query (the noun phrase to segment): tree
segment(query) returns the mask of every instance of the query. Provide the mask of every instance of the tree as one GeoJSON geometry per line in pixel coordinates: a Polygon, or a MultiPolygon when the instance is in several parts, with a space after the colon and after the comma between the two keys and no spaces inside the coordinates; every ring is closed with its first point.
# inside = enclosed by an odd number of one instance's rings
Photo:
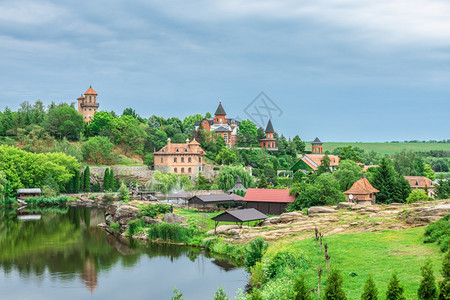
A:
{"type": "Polygon", "coordinates": [[[128,115],[123,115],[118,119],[114,119],[113,123],[114,123],[113,131],[115,142],[116,143],[121,145],[125,153],[135,152],[139,154],[143,154],[144,144],[146,137],[146,133],[143,125],[139,121],[128,115]]]}
{"type": "Polygon", "coordinates": [[[439,283],[439,295],[438,299],[441,300],[446,300],[450,299],[450,250],[448,250],[447,253],[444,258],[441,272],[443,276],[443,280],[439,283]]]}
{"type": "Polygon", "coordinates": [[[255,239],[251,240],[245,250],[245,253],[244,264],[248,270],[252,267],[258,262],[260,262],[262,258],[264,253],[268,246],[268,243],[264,241],[262,237],[256,237],[255,239]]]}
{"type": "Polygon", "coordinates": [[[112,140],[114,139],[114,126],[116,117],[115,117],[110,113],[105,111],[95,112],[93,119],[87,124],[85,132],[88,137],[99,136],[105,136],[112,140]]]}
{"type": "Polygon", "coordinates": [[[437,182],[435,189],[435,194],[438,199],[449,199],[450,197],[450,180],[448,179],[439,179],[437,182]]]}
{"type": "Polygon", "coordinates": [[[429,201],[430,199],[424,190],[417,189],[412,191],[406,200],[407,204],[411,203],[425,201],[429,201]]]}
{"type": "Polygon", "coordinates": [[[229,166],[223,165],[215,181],[219,188],[225,191],[230,190],[236,183],[237,178],[240,177],[243,185],[247,188],[250,188],[254,186],[254,182],[252,177],[249,171],[244,169],[242,166],[238,166],[232,165],[229,166]]]}
{"type": "Polygon", "coordinates": [[[84,190],[85,192],[89,192],[91,191],[90,180],[90,170],[88,165],[83,172],[84,176],[84,182],[83,187],[84,185],[84,190]]]}
{"type": "Polygon", "coordinates": [[[386,295],[386,300],[406,300],[405,296],[404,295],[404,288],[401,286],[396,274],[394,273],[392,276],[387,288],[386,295]]]}
{"type": "Polygon", "coordinates": [[[361,300],[377,300],[378,298],[378,291],[371,275],[370,274],[365,284],[363,294],[362,292],[361,300]]]}
{"type": "Polygon", "coordinates": [[[371,184],[380,191],[377,195],[377,202],[381,203],[404,202],[408,196],[411,190],[408,181],[406,181],[404,177],[399,175],[394,169],[391,160],[387,158],[383,158],[381,162],[379,167],[374,169],[373,171],[371,184]]]}
{"type": "Polygon", "coordinates": [[[318,167],[317,174],[319,175],[325,173],[329,173],[331,172],[330,165],[331,161],[328,155],[326,153],[323,158],[321,160],[320,166],[318,167]]]}
{"type": "Polygon", "coordinates": [[[125,108],[122,114],[123,115],[130,116],[134,118],[134,119],[138,119],[140,118],[138,114],[136,113],[134,109],[130,108],[125,108]]]}
{"type": "Polygon", "coordinates": [[[103,190],[105,190],[105,191],[110,189],[109,174],[109,169],[107,168],[105,168],[103,183],[103,190]]]}
{"type": "Polygon", "coordinates": [[[305,149],[306,145],[297,134],[293,139],[292,142],[297,153],[303,153],[305,149]]]}
{"type": "Polygon", "coordinates": [[[153,154],[149,153],[144,157],[144,164],[146,165],[150,168],[152,168],[154,164],[154,158],[153,154]]]}
{"type": "Polygon", "coordinates": [[[438,292],[436,286],[435,278],[432,269],[430,260],[427,260],[425,264],[421,269],[422,279],[420,286],[418,290],[418,299],[421,300],[430,300],[434,299],[438,296],[438,292]]]}
{"type": "Polygon", "coordinates": [[[64,137],[70,140],[78,140],[81,132],[84,126],[83,117],[72,107],[68,105],[62,105],[54,109],[50,109],[44,122],[44,128],[53,136],[60,139],[64,137]]]}
{"type": "Polygon", "coordinates": [[[196,114],[185,117],[183,120],[182,123],[184,129],[184,133],[186,134],[190,134],[195,128],[195,123],[204,119],[204,117],[200,114],[196,114]]]}
{"type": "Polygon", "coordinates": [[[356,162],[360,162],[361,160],[361,159],[357,154],[354,148],[351,145],[341,148],[338,154],[339,159],[342,160],[352,160],[356,162]]]}
{"type": "Polygon", "coordinates": [[[334,177],[339,181],[341,191],[345,191],[351,188],[355,181],[361,178],[362,172],[361,168],[356,162],[352,160],[347,159],[345,160],[341,160],[339,164],[339,169],[333,172],[334,177]]]}
{"type": "Polygon", "coordinates": [[[97,165],[115,163],[112,155],[112,151],[114,146],[108,138],[103,136],[97,136],[95,137],[90,137],[87,141],[82,144],[82,150],[83,160],[87,163],[95,164],[97,165]]]}
{"type": "Polygon", "coordinates": [[[432,180],[435,180],[436,178],[435,172],[431,167],[429,164],[424,164],[424,169],[422,175],[432,180]]]}
{"type": "Polygon", "coordinates": [[[299,276],[295,281],[294,286],[294,294],[295,292],[294,300],[312,300],[309,289],[307,287],[303,276],[299,276]]]}
{"type": "Polygon", "coordinates": [[[235,162],[237,158],[236,152],[233,149],[224,147],[226,148],[222,148],[217,155],[215,161],[218,164],[229,165],[235,162]]]}
{"type": "Polygon", "coordinates": [[[257,186],[258,188],[262,188],[263,189],[268,187],[268,183],[266,178],[264,174],[263,173],[260,177],[259,182],[258,180],[257,186]]]}
{"type": "Polygon", "coordinates": [[[416,160],[416,155],[411,151],[408,152],[405,150],[402,151],[394,154],[393,157],[393,164],[395,171],[404,176],[415,175],[417,174],[415,166],[414,164],[416,160]]]}
{"type": "Polygon", "coordinates": [[[121,184],[118,190],[118,194],[119,198],[123,200],[124,201],[128,201],[130,197],[129,193],[129,189],[127,187],[124,182],[121,182],[121,184]]]}
{"type": "Polygon", "coordinates": [[[237,139],[240,146],[246,147],[258,145],[258,135],[257,126],[252,121],[248,120],[244,120],[240,122],[239,127],[237,134],[237,139]]]}
{"type": "Polygon", "coordinates": [[[344,291],[342,287],[343,281],[342,277],[339,271],[333,268],[328,276],[327,285],[325,289],[324,298],[326,300],[346,300],[347,298],[344,291]]]}
{"type": "Polygon", "coordinates": [[[0,202],[4,200],[5,198],[6,191],[8,182],[6,178],[6,176],[4,172],[0,170],[0,202]]]}

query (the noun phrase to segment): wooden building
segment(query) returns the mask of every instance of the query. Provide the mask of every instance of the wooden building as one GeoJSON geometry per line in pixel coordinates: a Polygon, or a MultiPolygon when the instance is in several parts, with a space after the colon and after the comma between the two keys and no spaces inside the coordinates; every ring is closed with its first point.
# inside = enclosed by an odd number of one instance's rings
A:
{"type": "Polygon", "coordinates": [[[295,201],[295,195],[289,195],[289,190],[279,189],[263,189],[251,188],[248,189],[244,198],[245,206],[247,208],[254,208],[261,212],[265,214],[279,215],[285,212],[287,205],[295,201]]]}
{"type": "Polygon", "coordinates": [[[379,190],[375,189],[363,174],[362,178],[355,182],[350,189],[344,192],[347,197],[347,201],[361,205],[370,205],[375,204],[376,199],[375,194],[379,192],[379,190]]]}
{"type": "Polygon", "coordinates": [[[25,188],[21,189],[18,189],[17,192],[17,198],[20,199],[25,199],[29,197],[41,196],[41,189],[39,188],[25,188]]]}

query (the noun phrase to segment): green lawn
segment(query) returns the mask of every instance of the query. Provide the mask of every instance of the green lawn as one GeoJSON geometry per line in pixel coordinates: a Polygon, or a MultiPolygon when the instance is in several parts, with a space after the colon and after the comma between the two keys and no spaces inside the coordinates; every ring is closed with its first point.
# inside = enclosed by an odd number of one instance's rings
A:
{"type": "MultiPolygon", "coordinates": [[[[408,151],[418,152],[434,150],[440,150],[450,152],[450,143],[375,143],[353,142],[325,142],[323,145],[323,151],[332,151],[336,148],[350,145],[359,147],[367,151],[373,150],[383,155],[391,155],[404,149],[408,151]]],[[[306,147],[307,151],[311,149],[311,144],[307,143],[306,147]]]]}
{"type": "MultiPolygon", "coordinates": [[[[379,292],[379,298],[384,300],[387,285],[393,272],[397,272],[399,278],[405,289],[405,295],[407,299],[416,299],[421,277],[420,268],[428,257],[432,260],[434,273],[437,278],[441,279],[440,272],[444,255],[435,244],[423,244],[423,235],[425,227],[404,230],[376,232],[371,232],[356,234],[326,236],[323,241],[329,244],[329,253],[333,267],[337,267],[342,273],[344,280],[344,288],[348,299],[359,299],[369,274],[373,276],[379,292]],[[352,272],[359,274],[355,277],[349,276],[352,272]]],[[[317,272],[316,267],[320,265],[325,269],[324,254],[319,252],[313,239],[308,239],[294,242],[290,245],[306,253],[309,261],[309,268],[305,275],[311,289],[317,285],[317,272]]],[[[323,275],[322,282],[326,282],[326,275],[323,275]]]]}

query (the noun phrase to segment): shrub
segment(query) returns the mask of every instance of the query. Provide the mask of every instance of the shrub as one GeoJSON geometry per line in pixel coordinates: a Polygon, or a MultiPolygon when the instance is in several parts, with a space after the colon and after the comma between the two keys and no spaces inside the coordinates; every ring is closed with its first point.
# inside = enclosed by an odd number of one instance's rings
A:
{"type": "Polygon", "coordinates": [[[446,300],[450,299],[450,249],[445,256],[444,258],[441,272],[443,276],[443,280],[439,283],[439,290],[440,290],[438,299],[441,300],[446,300]]]}
{"type": "Polygon", "coordinates": [[[378,298],[378,291],[371,275],[369,275],[369,277],[366,282],[365,284],[363,293],[361,297],[361,300],[377,300],[378,298]]]}
{"type": "Polygon", "coordinates": [[[10,198],[6,198],[2,200],[0,200],[0,206],[7,206],[16,205],[18,203],[16,199],[10,198]]]}
{"type": "Polygon", "coordinates": [[[122,182],[118,191],[119,198],[127,202],[128,201],[130,197],[129,193],[129,189],[126,186],[124,182],[122,182]]]}
{"type": "Polygon", "coordinates": [[[183,300],[183,293],[181,293],[175,286],[173,291],[174,295],[171,298],[171,300],[183,300]]]}
{"type": "Polygon", "coordinates": [[[39,197],[30,197],[25,199],[25,202],[29,205],[59,205],[64,204],[68,201],[68,197],[64,196],[54,197],[48,197],[43,196],[39,197]]]}
{"type": "Polygon", "coordinates": [[[421,300],[435,299],[437,295],[437,290],[434,276],[431,265],[431,261],[427,260],[426,264],[421,268],[422,280],[420,286],[418,290],[418,299],[421,300]]]}
{"type": "Polygon", "coordinates": [[[411,192],[406,200],[408,204],[411,203],[418,202],[429,201],[430,199],[424,190],[417,189],[412,191],[411,192]]]}
{"type": "Polygon", "coordinates": [[[141,205],[139,208],[139,212],[138,217],[147,216],[153,218],[157,217],[159,214],[163,214],[168,213],[171,211],[171,206],[167,204],[159,203],[155,203],[157,204],[153,204],[141,205]]]}
{"type": "Polygon", "coordinates": [[[294,270],[306,267],[305,266],[306,260],[300,252],[288,249],[287,249],[285,250],[281,250],[274,254],[271,258],[264,262],[263,266],[264,276],[265,282],[272,278],[274,278],[279,275],[283,273],[288,269],[294,270]]]}
{"type": "Polygon", "coordinates": [[[386,300],[406,300],[405,296],[404,295],[404,288],[401,286],[396,274],[393,274],[391,279],[388,285],[386,293],[386,300]]]}
{"type": "Polygon", "coordinates": [[[244,264],[248,270],[249,269],[254,266],[257,262],[261,261],[264,252],[267,248],[268,247],[268,243],[264,241],[262,237],[257,237],[251,241],[246,249],[244,263],[244,264]]]}
{"type": "Polygon", "coordinates": [[[324,299],[327,300],[346,300],[347,298],[343,289],[342,288],[343,280],[342,276],[338,270],[334,269],[332,269],[328,277],[327,284],[326,289],[325,287],[324,299]]]}
{"type": "Polygon", "coordinates": [[[110,224],[110,228],[115,231],[119,231],[120,225],[118,222],[111,222],[110,224]]]}
{"type": "Polygon", "coordinates": [[[138,219],[134,219],[127,223],[128,227],[128,233],[129,235],[133,235],[137,233],[143,229],[144,227],[144,223],[142,220],[138,219]]]}
{"type": "Polygon", "coordinates": [[[425,231],[425,236],[424,243],[432,243],[436,242],[439,245],[442,252],[446,252],[449,248],[450,236],[450,224],[449,220],[450,218],[450,214],[444,215],[444,217],[437,221],[429,224],[425,231]]]}
{"type": "Polygon", "coordinates": [[[229,300],[229,298],[225,292],[224,292],[222,287],[219,287],[219,288],[216,292],[214,296],[214,300],[229,300]]]}
{"type": "Polygon", "coordinates": [[[299,276],[295,282],[294,287],[295,296],[294,300],[311,300],[311,297],[310,292],[305,283],[304,277],[303,276],[299,276]]]}

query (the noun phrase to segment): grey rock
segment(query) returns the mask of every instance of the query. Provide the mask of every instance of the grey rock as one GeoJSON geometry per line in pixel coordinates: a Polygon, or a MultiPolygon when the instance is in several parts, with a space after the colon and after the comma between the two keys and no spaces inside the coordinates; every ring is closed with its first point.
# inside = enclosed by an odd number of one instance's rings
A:
{"type": "Polygon", "coordinates": [[[142,219],[146,224],[158,224],[162,223],[162,220],[158,219],[154,219],[150,217],[146,216],[143,216],[142,219]]]}
{"type": "Polygon", "coordinates": [[[341,202],[337,205],[337,209],[345,209],[352,208],[356,205],[354,203],[350,202],[341,202]]]}
{"type": "Polygon", "coordinates": [[[187,219],[183,216],[171,213],[168,213],[164,215],[164,222],[173,224],[177,224],[186,223],[187,219]]]}
{"type": "Polygon", "coordinates": [[[313,206],[308,209],[308,216],[315,216],[323,214],[334,213],[337,211],[335,209],[331,207],[319,206],[313,206]]]}

